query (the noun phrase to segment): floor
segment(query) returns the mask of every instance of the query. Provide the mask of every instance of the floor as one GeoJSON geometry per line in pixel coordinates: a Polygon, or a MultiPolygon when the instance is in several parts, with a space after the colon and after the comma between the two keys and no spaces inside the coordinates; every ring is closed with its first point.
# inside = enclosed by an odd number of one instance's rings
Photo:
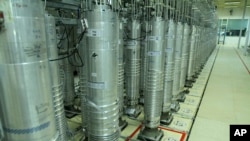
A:
{"type": "MultiPolygon", "coordinates": [[[[180,104],[181,106],[180,110],[174,114],[174,119],[170,125],[166,127],[159,127],[164,133],[163,141],[229,141],[229,124],[250,124],[250,69],[250,55],[246,56],[243,55],[242,49],[237,49],[234,47],[220,45],[210,57],[202,71],[186,98],[185,102],[180,104]]],[[[125,116],[124,118],[128,122],[128,126],[121,133],[120,141],[138,141],[137,136],[140,131],[143,120],[143,113],[136,119],[130,119],[125,116]]],[[[76,118],[69,120],[69,126],[75,127],[79,126],[81,122],[81,117],[76,117],[76,118]]],[[[75,136],[75,140],[79,140],[81,133],[80,133],[75,136]]]]}
{"type": "Polygon", "coordinates": [[[188,141],[212,141],[210,140],[219,141],[229,141],[229,124],[250,124],[250,71],[250,56],[244,56],[241,49],[237,49],[233,47],[225,46],[221,46],[220,48],[206,89],[197,115],[188,141]]]}

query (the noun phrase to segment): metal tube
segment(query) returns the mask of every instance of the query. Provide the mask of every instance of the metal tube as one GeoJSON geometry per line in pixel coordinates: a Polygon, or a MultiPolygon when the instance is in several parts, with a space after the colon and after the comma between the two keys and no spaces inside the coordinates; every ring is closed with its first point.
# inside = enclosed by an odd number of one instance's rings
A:
{"type": "Polygon", "coordinates": [[[164,58],[163,48],[164,44],[165,36],[165,28],[164,30],[165,21],[161,19],[163,18],[157,17],[153,19],[152,20],[152,30],[151,34],[147,37],[148,42],[147,63],[147,72],[146,91],[145,95],[144,112],[145,126],[149,128],[157,128],[160,124],[160,118],[162,110],[163,88],[163,82],[164,58]]]}
{"type": "Polygon", "coordinates": [[[193,75],[193,73],[195,54],[195,46],[196,32],[196,28],[193,24],[192,29],[190,44],[190,50],[188,64],[188,71],[187,80],[188,80],[192,81],[194,73],[193,75]]]}
{"type": "Polygon", "coordinates": [[[87,67],[88,93],[86,97],[87,103],[88,125],[87,124],[88,132],[88,140],[93,141],[117,141],[119,137],[120,131],[118,124],[119,112],[118,98],[117,89],[117,72],[118,74],[117,66],[118,40],[119,26],[119,22],[117,14],[111,10],[109,6],[105,5],[95,5],[94,9],[86,12],[86,18],[88,22],[89,27],[87,30],[86,38],[87,50],[87,67]]]}
{"type": "Polygon", "coordinates": [[[122,117],[124,114],[124,82],[124,48],[123,33],[124,29],[123,24],[120,20],[119,27],[119,45],[117,58],[118,68],[117,67],[118,71],[117,91],[119,99],[119,126],[122,131],[127,125],[127,122],[125,120],[124,121],[122,117]]]}
{"type": "Polygon", "coordinates": [[[55,141],[58,137],[56,130],[55,117],[53,107],[51,85],[51,81],[49,73],[49,64],[45,32],[44,10],[42,1],[38,0],[25,0],[19,1],[5,0],[0,3],[0,9],[4,14],[4,30],[0,32],[0,91],[0,115],[3,123],[3,127],[5,134],[4,140],[13,141],[55,141]]]}
{"type": "MultiPolygon", "coordinates": [[[[64,108],[62,88],[62,84],[63,84],[60,74],[59,66],[58,61],[50,61],[49,63],[50,73],[52,88],[52,93],[54,109],[56,121],[57,129],[59,132],[59,138],[57,138],[61,141],[67,141],[67,126],[64,108]]],[[[47,42],[49,58],[51,60],[57,59],[58,57],[57,44],[56,37],[55,24],[55,20],[53,16],[46,14],[45,13],[46,32],[47,42]]]]}
{"type": "Polygon", "coordinates": [[[160,17],[155,17],[151,19],[152,31],[148,34],[146,38],[147,40],[147,69],[146,88],[144,107],[144,125],[138,136],[138,139],[143,140],[145,140],[160,141],[163,135],[162,131],[158,129],[159,124],[160,126],[160,121],[162,109],[163,97],[163,82],[164,76],[163,78],[164,62],[165,62],[164,57],[165,55],[163,51],[164,51],[165,33],[166,32],[165,27],[165,21],[160,17]]]}
{"type": "Polygon", "coordinates": [[[82,122],[82,126],[85,131],[85,138],[87,138],[88,134],[88,116],[87,111],[88,113],[87,104],[87,94],[89,93],[88,90],[88,76],[87,78],[88,73],[87,55],[87,50],[86,37],[87,36],[83,37],[83,41],[81,43],[80,41],[80,46],[79,50],[81,55],[83,59],[82,60],[84,65],[80,70],[79,81],[80,91],[81,97],[80,95],[81,103],[81,110],[82,122]]]}
{"type": "Polygon", "coordinates": [[[128,40],[125,45],[125,56],[126,61],[125,68],[126,75],[125,80],[125,84],[127,100],[127,107],[125,112],[130,116],[135,117],[136,117],[140,114],[141,110],[140,106],[138,105],[139,99],[139,93],[140,73],[140,42],[141,38],[140,34],[141,30],[140,22],[137,20],[132,20],[128,27],[129,31],[128,40]]]}
{"type": "MultiPolygon", "coordinates": [[[[141,59],[140,76],[140,103],[144,104],[144,94],[146,91],[146,82],[147,72],[146,74],[147,70],[147,45],[148,47],[147,40],[145,39],[141,41],[141,49],[140,51],[141,59]]],[[[142,36],[146,36],[146,35],[150,30],[150,25],[148,21],[145,21],[143,24],[142,31],[145,31],[142,34],[142,36]]]]}
{"type": "Polygon", "coordinates": [[[175,54],[175,59],[174,72],[173,89],[173,95],[172,100],[174,101],[178,100],[178,97],[180,93],[180,82],[181,66],[181,60],[182,50],[183,38],[183,34],[184,28],[182,23],[180,22],[177,23],[176,33],[176,37],[175,54]]]}
{"type": "Polygon", "coordinates": [[[124,102],[124,64],[123,53],[124,55],[123,50],[124,50],[123,33],[123,24],[124,23],[120,22],[119,35],[119,45],[117,58],[118,62],[118,82],[117,84],[118,88],[119,104],[119,108],[120,118],[123,114],[124,102]]]}
{"type": "Polygon", "coordinates": [[[198,75],[197,74],[199,70],[199,58],[200,46],[201,48],[200,43],[200,39],[201,33],[200,35],[201,29],[201,27],[197,26],[196,42],[195,49],[195,64],[194,71],[194,75],[198,75]]]}
{"type": "Polygon", "coordinates": [[[165,75],[164,84],[164,90],[163,107],[163,112],[169,112],[171,108],[171,104],[173,91],[173,81],[174,69],[174,65],[175,57],[174,59],[175,51],[175,39],[176,25],[173,20],[169,20],[168,25],[168,31],[166,35],[165,49],[165,54],[166,52],[165,59],[165,64],[164,77],[165,75]]]}
{"type": "Polygon", "coordinates": [[[184,90],[185,82],[185,81],[187,77],[188,61],[189,51],[190,45],[189,47],[190,43],[189,44],[190,40],[190,28],[188,24],[186,24],[188,23],[184,24],[184,31],[183,40],[182,53],[181,57],[182,55],[181,67],[180,82],[180,90],[182,91],[184,90]]]}

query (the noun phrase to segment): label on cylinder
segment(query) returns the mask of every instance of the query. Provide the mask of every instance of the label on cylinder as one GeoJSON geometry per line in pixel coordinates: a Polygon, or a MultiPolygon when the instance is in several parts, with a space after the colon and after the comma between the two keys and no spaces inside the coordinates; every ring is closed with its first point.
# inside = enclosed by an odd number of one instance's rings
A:
{"type": "Polygon", "coordinates": [[[88,86],[89,88],[98,89],[105,89],[105,83],[103,82],[88,82],[88,86]]]}
{"type": "Polygon", "coordinates": [[[165,35],[165,39],[166,38],[174,39],[175,37],[175,35],[165,35]]]}
{"type": "Polygon", "coordinates": [[[161,40],[163,38],[160,36],[147,36],[147,38],[145,39],[150,40],[161,40]]]}
{"type": "Polygon", "coordinates": [[[135,41],[128,41],[128,43],[127,41],[125,45],[128,47],[126,48],[129,48],[134,49],[137,44],[137,42],[135,41]]]}
{"type": "Polygon", "coordinates": [[[161,55],[161,51],[150,51],[146,54],[149,56],[160,56],[161,55]]]}
{"type": "Polygon", "coordinates": [[[91,37],[100,37],[101,35],[101,30],[99,29],[88,29],[86,33],[86,36],[91,37]]]}
{"type": "Polygon", "coordinates": [[[173,48],[166,48],[165,52],[166,51],[168,53],[172,53],[173,52],[173,48]]]}

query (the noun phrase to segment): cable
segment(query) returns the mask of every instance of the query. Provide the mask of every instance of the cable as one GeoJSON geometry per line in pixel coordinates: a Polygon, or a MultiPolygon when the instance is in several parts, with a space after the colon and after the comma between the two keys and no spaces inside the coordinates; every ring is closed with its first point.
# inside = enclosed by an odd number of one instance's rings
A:
{"type": "MultiPolygon", "coordinates": [[[[70,64],[71,65],[77,67],[83,67],[84,65],[83,61],[80,55],[78,48],[78,46],[83,38],[85,31],[82,32],[78,38],[78,40],[72,52],[70,54],[70,42],[69,37],[74,28],[75,27],[71,27],[71,28],[68,33],[67,30],[67,28],[65,24],[63,22],[62,25],[63,25],[65,29],[62,37],[57,45],[58,49],[64,37],[64,34],[66,34],[67,44],[67,56],[61,58],[50,60],[51,61],[56,61],[60,60],[65,59],[67,58],[70,64]],[[74,64],[72,61],[71,56],[72,56],[74,55],[74,61],[76,61],[76,57],[75,55],[77,55],[80,60],[81,64],[79,65],[74,64]]],[[[59,17],[62,17],[61,12],[62,12],[59,8],[58,13],[59,17]]]]}
{"type": "Polygon", "coordinates": [[[127,39],[132,40],[143,41],[146,37],[147,36],[143,36],[135,38],[130,38],[126,32],[124,31],[125,34],[127,38],[124,39],[127,39]]]}
{"type": "Polygon", "coordinates": [[[70,54],[69,54],[66,56],[60,58],[49,60],[50,61],[56,61],[65,59],[73,55],[74,55],[75,51],[74,51],[70,54]]]}
{"type": "Polygon", "coordinates": [[[65,40],[65,38],[63,38],[66,31],[66,26],[63,33],[63,34],[61,38],[60,40],[59,38],[59,42],[57,44],[57,48],[60,49],[60,47],[58,47],[62,45],[61,44],[62,40],[65,40]]]}

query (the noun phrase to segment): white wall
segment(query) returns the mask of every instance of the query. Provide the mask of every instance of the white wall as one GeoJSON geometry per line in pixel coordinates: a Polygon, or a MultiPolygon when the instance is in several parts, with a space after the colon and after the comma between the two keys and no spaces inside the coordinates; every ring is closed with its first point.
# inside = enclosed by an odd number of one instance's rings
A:
{"type": "MultiPolygon", "coordinates": [[[[217,15],[219,19],[242,19],[243,13],[243,8],[228,8],[224,9],[218,8],[217,11],[217,15]],[[232,15],[231,16],[229,10],[232,9],[233,11],[232,15]]],[[[239,37],[232,37],[226,36],[225,41],[225,45],[232,46],[233,46],[237,47],[238,43],[239,37]]],[[[245,19],[250,19],[250,8],[247,8],[246,12],[245,19]]],[[[245,45],[245,37],[242,37],[241,39],[241,43],[240,47],[241,46],[245,45]]]]}

